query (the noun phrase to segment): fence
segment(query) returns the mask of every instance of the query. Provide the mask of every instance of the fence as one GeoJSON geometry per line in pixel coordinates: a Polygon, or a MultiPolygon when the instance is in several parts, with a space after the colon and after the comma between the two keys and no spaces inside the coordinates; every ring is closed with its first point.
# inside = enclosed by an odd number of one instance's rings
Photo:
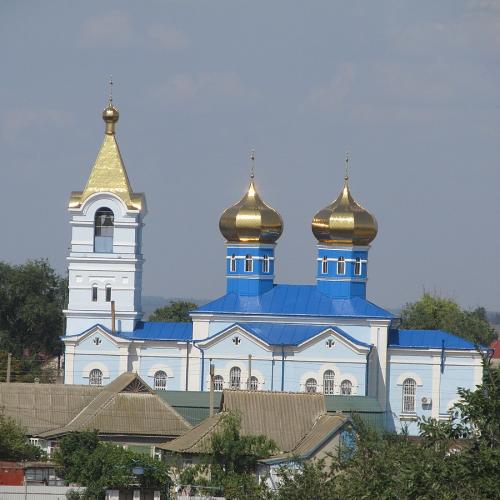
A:
{"type": "Polygon", "coordinates": [[[70,490],[81,490],[77,488],[65,486],[48,486],[42,485],[12,486],[0,485],[0,500],[66,500],[66,493],[70,490]]]}

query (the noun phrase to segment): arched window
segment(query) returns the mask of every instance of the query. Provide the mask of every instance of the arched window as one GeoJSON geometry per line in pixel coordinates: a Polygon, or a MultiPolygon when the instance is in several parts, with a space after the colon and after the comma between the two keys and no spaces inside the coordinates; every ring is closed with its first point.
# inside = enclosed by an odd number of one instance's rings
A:
{"type": "Polygon", "coordinates": [[[268,255],[264,255],[262,263],[262,272],[265,273],[269,273],[269,257],[268,255]]]}
{"type": "Polygon", "coordinates": [[[337,261],[337,274],[340,275],[344,275],[345,273],[345,258],[343,257],[339,257],[337,261]]]}
{"type": "Polygon", "coordinates": [[[93,369],[90,371],[89,378],[89,385],[98,386],[102,386],[102,382],[103,376],[102,371],[98,369],[93,369]]]}
{"type": "Polygon", "coordinates": [[[230,388],[233,389],[240,389],[241,381],[241,369],[238,367],[232,367],[230,371],[230,388]]]}
{"type": "Polygon", "coordinates": [[[305,391],[309,393],[316,393],[317,391],[317,383],[316,379],[312,378],[308,378],[305,384],[305,391]]]}
{"type": "Polygon", "coordinates": [[[351,395],[352,391],[352,382],[349,380],[344,380],[341,382],[341,386],[340,391],[342,395],[351,395]]]}
{"type": "Polygon", "coordinates": [[[110,285],[107,285],[106,288],[106,302],[111,302],[111,298],[112,296],[111,294],[112,290],[110,285]]]}
{"type": "Polygon", "coordinates": [[[98,289],[97,285],[93,285],[92,288],[92,300],[93,302],[97,302],[98,298],[98,289]]]}
{"type": "Polygon", "coordinates": [[[155,372],[154,377],[154,386],[155,390],[166,390],[167,388],[167,374],[162,370],[160,370],[155,372]]]}
{"type": "Polygon", "coordinates": [[[334,393],[334,373],[332,370],[328,370],[324,372],[323,381],[323,391],[325,395],[333,395],[334,393]]]}
{"type": "Polygon", "coordinates": [[[102,253],[113,253],[114,213],[108,208],[101,208],[95,213],[94,226],[94,251],[102,253]]]}
{"type": "Polygon", "coordinates": [[[361,275],[362,273],[362,265],[361,260],[358,256],[355,261],[355,275],[361,275]]]}
{"type": "Polygon", "coordinates": [[[322,274],[327,274],[328,272],[328,261],[326,256],[324,256],[321,263],[322,265],[322,274]]]}
{"type": "Polygon", "coordinates": [[[247,254],[245,257],[245,272],[252,272],[253,270],[253,259],[251,255],[247,254]]]}
{"type": "Polygon", "coordinates": [[[402,390],[402,409],[403,413],[415,413],[416,380],[408,378],[404,380],[402,390]]]}
{"type": "Polygon", "coordinates": [[[258,381],[257,377],[253,376],[252,376],[250,380],[250,385],[249,390],[253,391],[257,391],[258,389],[258,381]]]}
{"type": "Polygon", "coordinates": [[[222,376],[220,375],[216,375],[214,378],[214,391],[219,392],[221,392],[223,389],[224,381],[222,376]]]}
{"type": "Polygon", "coordinates": [[[230,260],[230,271],[232,272],[236,272],[236,258],[235,254],[232,254],[230,260]]]}

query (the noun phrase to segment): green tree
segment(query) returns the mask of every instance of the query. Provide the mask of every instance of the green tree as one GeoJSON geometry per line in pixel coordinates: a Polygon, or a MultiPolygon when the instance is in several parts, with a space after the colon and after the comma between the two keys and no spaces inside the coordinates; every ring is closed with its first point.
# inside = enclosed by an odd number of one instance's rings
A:
{"type": "Polygon", "coordinates": [[[197,304],[189,301],[180,300],[176,301],[172,301],[166,306],[156,309],[149,317],[149,321],[158,322],[191,322],[189,312],[197,308],[197,304]]]}
{"type": "Polygon", "coordinates": [[[442,298],[425,292],[422,297],[416,302],[406,304],[401,314],[402,324],[402,328],[411,329],[440,329],[452,333],[476,343],[484,345],[489,345],[496,337],[494,330],[489,323],[486,316],[486,312],[484,308],[479,307],[471,311],[462,309],[456,302],[450,299],[442,298]]]}
{"type": "Polygon", "coordinates": [[[24,460],[38,460],[45,457],[45,453],[38,447],[29,443],[25,429],[14,420],[6,417],[0,414],[0,460],[13,460],[17,461],[24,460]]]}
{"type": "MultiPolygon", "coordinates": [[[[55,453],[53,458],[60,467],[60,472],[63,478],[70,482],[76,483],[87,488],[81,499],[98,500],[104,499],[106,488],[129,488],[137,484],[144,488],[157,488],[164,492],[171,486],[171,482],[166,464],[145,455],[126,450],[119,446],[109,443],[99,442],[97,431],[73,432],[63,437],[59,444],[59,448],[55,453]],[[136,477],[132,472],[132,467],[141,466],[144,470],[144,474],[136,477]]],[[[77,494],[73,493],[75,499],[77,494]]]]}
{"type": "Polygon", "coordinates": [[[209,486],[213,489],[207,490],[210,494],[218,493],[228,499],[255,499],[262,498],[266,495],[267,489],[264,484],[259,484],[255,476],[256,465],[259,459],[268,457],[278,450],[273,441],[262,435],[242,435],[240,431],[241,425],[241,415],[231,412],[221,416],[220,429],[212,434],[207,452],[203,455],[200,467],[187,467],[181,474],[182,480],[197,486],[209,486]],[[216,491],[212,488],[221,488],[216,491]]]}
{"type": "Polygon", "coordinates": [[[0,350],[11,352],[18,357],[40,353],[49,354],[58,354],[63,350],[59,337],[63,332],[63,316],[62,312],[65,302],[67,284],[65,280],[58,276],[45,259],[29,261],[22,265],[14,266],[4,263],[0,263],[0,350]]]}

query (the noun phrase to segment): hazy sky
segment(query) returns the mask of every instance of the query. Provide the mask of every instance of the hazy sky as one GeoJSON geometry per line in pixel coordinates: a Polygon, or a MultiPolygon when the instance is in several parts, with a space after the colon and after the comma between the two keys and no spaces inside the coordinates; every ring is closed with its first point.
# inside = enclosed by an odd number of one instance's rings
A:
{"type": "Polygon", "coordinates": [[[382,1],[193,1],[36,1],[0,0],[0,206],[5,222],[0,248],[0,259],[19,264],[30,258],[47,257],[60,273],[65,272],[69,235],[67,204],[70,191],[83,189],[103,137],[104,125],[100,116],[107,99],[107,80],[113,74],[115,102],[120,111],[117,137],[134,191],[146,192],[149,211],[144,230],[144,294],[212,298],[224,292],[225,249],[217,224],[222,210],[240,199],[247,186],[250,149],[256,148],[256,181],[262,197],[282,214],[286,226],[277,248],[277,282],[306,283],[314,282],[316,242],[309,228],[313,214],[335,198],[342,186],[345,150],[351,151],[351,193],[378,218],[379,232],[370,252],[368,295],[374,301],[389,308],[417,298],[425,289],[458,299],[463,305],[500,309],[500,0],[382,1]]]}

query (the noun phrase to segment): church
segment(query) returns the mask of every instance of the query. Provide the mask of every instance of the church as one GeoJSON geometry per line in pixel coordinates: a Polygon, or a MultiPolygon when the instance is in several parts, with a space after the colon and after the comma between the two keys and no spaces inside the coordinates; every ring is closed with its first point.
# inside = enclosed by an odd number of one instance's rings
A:
{"type": "Polygon", "coordinates": [[[142,321],[141,302],[143,257],[142,252],[142,229],[147,210],[145,194],[133,192],[116,140],[116,130],[119,114],[111,100],[103,112],[105,127],[104,139],[84,190],[71,193],[69,204],[71,239],[68,261],[69,299],[66,311],[65,356],[65,384],[106,385],[125,372],[135,372],[156,390],[208,391],[210,387],[210,366],[214,365],[214,390],[233,389],[267,391],[305,392],[376,398],[384,412],[387,430],[399,430],[405,425],[411,434],[417,434],[417,417],[448,419],[448,409],[457,401],[459,387],[472,389],[483,380],[481,357],[472,343],[444,331],[399,329],[399,318],[366,299],[369,249],[377,234],[377,220],[352,197],[347,171],[338,198],[312,217],[312,232],[317,244],[316,283],[308,285],[276,284],[274,278],[276,245],[283,230],[281,215],[262,200],[252,174],[246,192],[241,200],[223,212],[218,225],[225,240],[226,294],[191,312],[192,323],[161,323],[142,321]]]}

